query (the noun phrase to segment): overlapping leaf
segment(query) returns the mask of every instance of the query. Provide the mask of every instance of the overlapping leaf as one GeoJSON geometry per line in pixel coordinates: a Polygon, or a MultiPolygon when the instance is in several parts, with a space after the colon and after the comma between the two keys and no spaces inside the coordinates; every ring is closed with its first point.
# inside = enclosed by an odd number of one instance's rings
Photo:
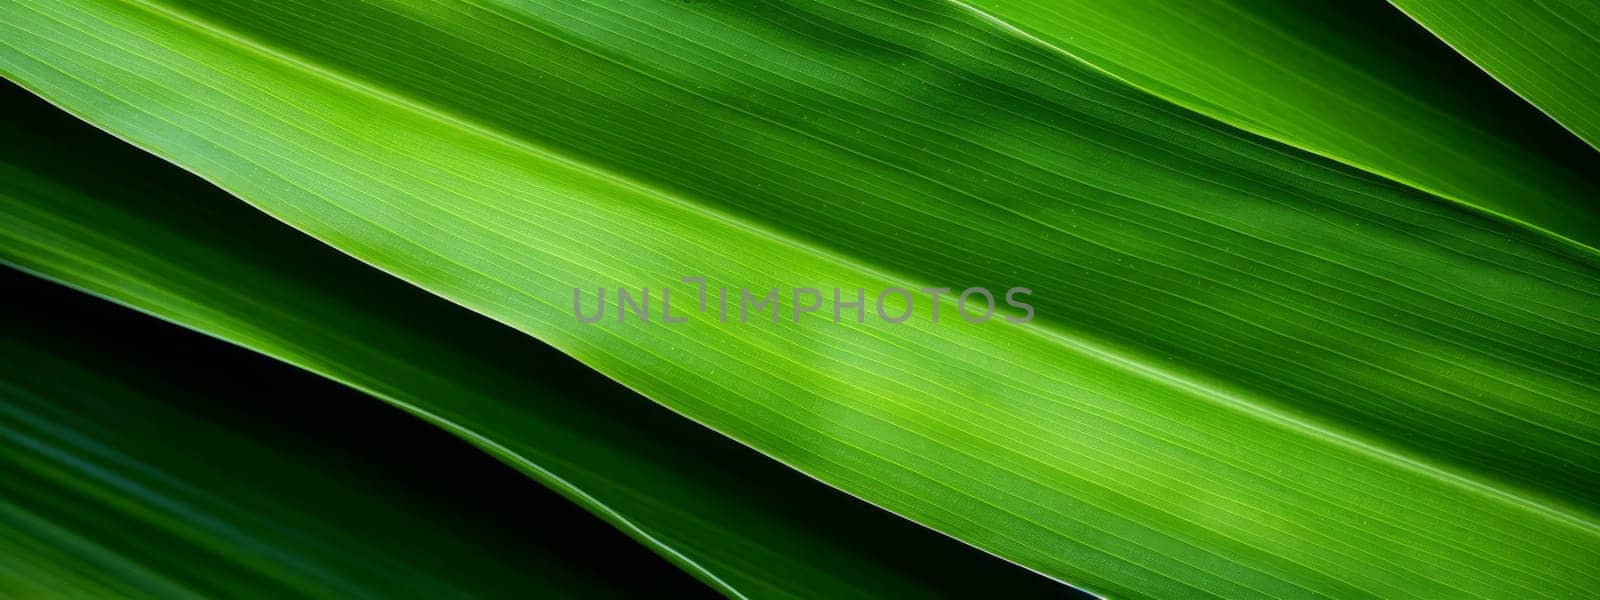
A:
{"type": "Polygon", "coordinates": [[[83,117],[206,176],[265,210],[374,265],[541,338],[664,404],[854,494],[1037,570],[1098,590],[1135,595],[1568,595],[1593,587],[1600,541],[1594,517],[1597,273],[1594,254],[1541,233],[1246,134],[1182,111],[956,6],[890,3],[725,5],[488,2],[468,5],[88,2],[9,4],[0,70],[83,117]],[[694,274],[729,287],[1031,286],[1039,316],[1032,324],[932,322],[925,302],[908,324],[801,322],[725,324],[704,313],[685,323],[580,323],[569,313],[573,287],[657,287],[694,274]]]}
{"type": "Polygon", "coordinates": [[[1088,0],[973,0],[973,7],[1134,84],[1220,120],[1557,234],[1594,248],[1600,247],[1600,218],[1592,198],[1600,197],[1600,186],[1580,174],[1600,169],[1600,156],[1587,151],[1554,125],[1525,110],[1520,100],[1431,38],[1400,13],[1385,4],[1336,0],[1175,2],[1164,0],[1140,0],[1110,4],[1088,0]]]}
{"type": "Polygon", "coordinates": [[[384,275],[288,229],[187,174],[14,89],[8,120],[0,124],[0,261],[255,350],[371,393],[462,437],[581,504],[716,588],[735,596],[918,597],[985,591],[1016,597],[1067,596],[1070,590],[834,492],[650,403],[543,344],[384,275]],[[79,178],[83,164],[95,164],[95,178],[79,178]]]}
{"type": "Polygon", "coordinates": [[[128,323],[139,316],[7,269],[0,277],[6,293],[0,323],[0,539],[0,594],[8,598],[204,598],[208,597],[389,598],[523,597],[528,590],[578,597],[621,597],[633,583],[680,595],[710,591],[553,494],[533,494],[523,478],[439,431],[312,377],[158,322],[128,323]],[[382,448],[390,435],[406,443],[382,448]],[[197,363],[220,371],[196,373],[197,363]]]}
{"type": "Polygon", "coordinates": [[[1391,0],[1394,4],[1475,63],[1546,112],[1592,146],[1600,150],[1600,71],[1595,68],[1595,58],[1600,55],[1600,6],[1581,0],[1546,0],[1470,2],[1455,0],[1420,2],[1412,0],[1391,0]]]}

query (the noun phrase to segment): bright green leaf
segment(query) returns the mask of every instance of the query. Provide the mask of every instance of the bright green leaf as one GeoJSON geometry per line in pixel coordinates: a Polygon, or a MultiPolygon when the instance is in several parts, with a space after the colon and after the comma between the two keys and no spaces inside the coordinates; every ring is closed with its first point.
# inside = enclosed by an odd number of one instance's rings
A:
{"type": "Polygon", "coordinates": [[[538,337],[651,398],[839,488],[1033,569],[1101,592],[1138,596],[1578,596],[1599,584],[1600,532],[1593,509],[1600,466],[1596,363],[1600,271],[1595,252],[1192,115],[948,4],[784,3],[749,7],[680,2],[600,3],[83,2],[6,4],[0,71],[71,111],[190,169],[310,234],[404,279],[538,337]],[[688,323],[580,322],[572,315],[573,288],[656,288],[696,274],[727,288],[1031,287],[1038,318],[1026,325],[961,322],[948,295],[934,324],[925,301],[909,323],[723,322],[699,312],[688,323]]]}
{"type": "Polygon", "coordinates": [[[9,119],[0,123],[0,261],[278,358],[374,394],[474,443],[598,514],[709,583],[731,594],[758,597],[922,597],[988,591],[1015,597],[1067,596],[1070,592],[1059,585],[839,494],[651,403],[543,344],[395,280],[287,228],[185,173],[14,89],[9,119]],[[79,177],[85,164],[93,165],[93,179],[79,177]]]}

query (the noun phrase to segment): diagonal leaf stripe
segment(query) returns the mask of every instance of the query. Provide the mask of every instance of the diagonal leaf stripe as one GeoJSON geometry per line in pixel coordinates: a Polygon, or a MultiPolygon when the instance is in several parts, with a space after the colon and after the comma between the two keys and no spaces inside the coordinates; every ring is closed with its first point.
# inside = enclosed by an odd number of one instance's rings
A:
{"type": "Polygon", "coordinates": [[[1114,595],[1574,596],[1595,585],[1600,530],[1594,518],[1597,274],[1594,253],[1200,118],[997,28],[957,6],[893,3],[721,5],[642,3],[625,13],[603,3],[536,4],[16,2],[4,6],[3,73],[88,120],[175,161],[312,235],[420,286],[534,335],[663,404],[857,496],[1049,575],[1114,595]],[[692,274],[729,287],[1033,287],[1039,317],[1030,324],[931,322],[925,302],[907,324],[836,324],[827,319],[730,324],[696,313],[689,323],[580,323],[570,315],[572,288],[660,286],[692,274]]]}
{"type": "Polygon", "coordinates": [[[569,597],[622,597],[633,585],[653,585],[685,598],[710,592],[556,496],[528,486],[525,479],[440,431],[305,374],[11,270],[2,271],[0,281],[6,291],[0,323],[0,507],[0,594],[10,597],[141,598],[200,598],[226,596],[321,598],[382,597],[485,598],[531,589],[569,597]],[[574,537],[590,540],[593,550],[573,546],[574,537]],[[397,437],[407,444],[382,444],[397,437]]]}
{"type": "Polygon", "coordinates": [[[543,344],[367,267],[290,229],[184,172],[13,89],[9,120],[0,124],[0,261],[232,342],[370,393],[474,444],[599,515],[721,591],[735,597],[927,597],[1001,592],[1009,597],[1066,597],[1066,588],[839,494],[639,397],[543,344]],[[96,166],[93,180],[76,177],[85,161],[96,166]]]}
{"type": "MultiPolygon", "coordinates": [[[[1130,83],[1225,122],[1583,243],[1600,248],[1600,214],[1593,201],[1600,193],[1593,178],[1580,175],[1600,170],[1600,157],[1533,110],[1393,8],[1382,3],[1313,0],[1291,2],[1130,0],[1113,4],[1088,0],[972,0],[973,10],[1002,19],[1053,48],[1080,58],[1130,83]]],[[[1495,10],[1459,11],[1454,7],[1438,11],[1450,15],[1495,10]]]]}

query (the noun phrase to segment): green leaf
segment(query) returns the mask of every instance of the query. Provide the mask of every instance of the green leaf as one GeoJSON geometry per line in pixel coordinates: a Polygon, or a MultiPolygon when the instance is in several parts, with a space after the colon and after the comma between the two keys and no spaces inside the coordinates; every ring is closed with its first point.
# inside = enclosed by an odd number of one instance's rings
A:
{"type": "Polygon", "coordinates": [[[0,71],[83,118],[191,169],[281,219],[379,268],[542,339],[656,401],[850,493],[1045,574],[1116,596],[1579,596],[1599,583],[1600,527],[1595,519],[1600,270],[1594,251],[1188,113],[952,5],[919,3],[630,3],[487,3],[21,2],[2,8],[0,71]],[[698,275],[726,288],[1032,287],[1035,320],[965,323],[948,293],[936,324],[925,297],[908,323],[836,323],[830,318],[722,323],[713,313],[689,312],[689,323],[581,322],[571,313],[574,289],[659,287],[698,275]]]}
{"type": "MultiPolygon", "coordinates": [[[[1600,215],[1592,199],[1600,196],[1600,185],[1582,174],[1600,171],[1600,157],[1459,58],[1391,7],[1379,2],[1226,0],[1202,2],[1142,0],[1108,3],[1091,0],[969,0],[973,7],[1061,51],[1153,93],[1233,125],[1374,172],[1418,188],[1600,248],[1600,215]]],[[[1422,3],[1448,14],[1463,12],[1439,3],[1422,3]]],[[[1593,46],[1571,57],[1600,56],[1593,46]]],[[[1471,3],[1485,8],[1507,2],[1471,3]]]]}
{"type": "Polygon", "coordinates": [[[976,576],[985,588],[1039,596],[1056,590],[1043,580],[983,559],[914,526],[895,522],[659,409],[542,345],[408,287],[274,226],[262,228],[262,216],[129,147],[100,139],[104,134],[65,126],[51,112],[17,105],[3,147],[5,244],[0,259],[363,388],[463,436],[606,517],[697,574],[736,594],[879,595],[912,596],[959,589],[976,576]],[[76,181],[74,168],[87,159],[97,165],[94,182],[76,181]]]}
{"type": "Polygon", "coordinates": [[[528,589],[565,597],[622,597],[634,585],[656,586],[665,593],[710,595],[708,590],[585,513],[443,432],[312,376],[7,269],[0,276],[6,293],[0,323],[0,541],[0,595],[10,598],[174,598],[241,597],[352,598],[462,598],[523,597],[528,589]]]}
{"type": "Polygon", "coordinates": [[[385,275],[285,227],[194,177],[13,89],[7,118],[0,128],[0,261],[280,359],[370,393],[460,436],[577,502],[721,590],[739,596],[866,597],[927,597],[950,593],[1002,592],[1011,597],[1066,596],[1064,587],[844,496],[653,404],[543,344],[385,275]],[[80,177],[84,164],[94,164],[94,178],[80,177]]]}
{"type": "MultiPolygon", "coordinates": [[[[1600,6],[1584,0],[1525,0],[1516,2],[1496,0],[1486,2],[1391,0],[1393,4],[1497,79],[1593,146],[1600,150],[1600,73],[1594,68],[1600,52],[1600,6]]],[[[1587,196],[1592,208],[1594,196],[1587,196]]]]}

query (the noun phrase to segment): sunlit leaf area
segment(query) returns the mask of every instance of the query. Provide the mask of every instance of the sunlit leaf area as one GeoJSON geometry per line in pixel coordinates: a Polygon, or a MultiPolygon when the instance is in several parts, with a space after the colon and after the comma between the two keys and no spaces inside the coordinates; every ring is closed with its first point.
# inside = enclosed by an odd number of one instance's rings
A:
{"type": "Polygon", "coordinates": [[[0,511],[0,598],[1591,598],[1600,587],[1600,4],[1590,0],[1118,0],[0,0],[0,511]]]}

